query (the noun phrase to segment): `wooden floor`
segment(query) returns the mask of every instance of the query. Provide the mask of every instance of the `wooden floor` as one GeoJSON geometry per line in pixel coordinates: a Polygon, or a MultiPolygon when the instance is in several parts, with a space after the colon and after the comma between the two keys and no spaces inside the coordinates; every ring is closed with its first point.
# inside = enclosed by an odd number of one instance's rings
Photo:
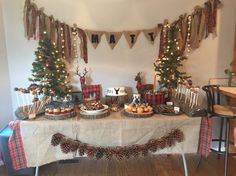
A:
{"type": "MultiPolygon", "coordinates": [[[[180,155],[163,155],[159,156],[149,157],[144,158],[125,160],[121,161],[113,160],[109,161],[105,160],[92,160],[87,158],[83,158],[79,159],[79,163],[54,163],[40,167],[39,172],[39,176],[91,176],[183,176],[184,174],[182,160],[180,155]]],[[[199,157],[195,155],[188,155],[187,157],[189,176],[223,176],[224,167],[224,160],[222,156],[218,161],[216,155],[212,154],[207,160],[203,160],[199,168],[197,168],[197,165],[199,157]]],[[[231,157],[229,161],[229,176],[236,176],[236,159],[231,157]]],[[[0,175],[6,176],[4,169],[0,168],[0,175]]]]}

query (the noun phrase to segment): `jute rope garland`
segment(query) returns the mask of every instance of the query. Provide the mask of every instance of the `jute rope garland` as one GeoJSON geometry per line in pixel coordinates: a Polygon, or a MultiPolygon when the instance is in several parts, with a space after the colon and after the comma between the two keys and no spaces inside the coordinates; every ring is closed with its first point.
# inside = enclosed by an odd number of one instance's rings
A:
{"type": "Polygon", "coordinates": [[[149,140],[146,144],[126,146],[122,147],[103,147],[93,146],[89,144],[81,142],[80,140],[74,140],[70,138],[66,138],[63,134],[57,133],[53,135],[51,141],[51,145],[56,146],[60,146],[62,152],[65,153],[74,152],[78,151],[81,156],[85,154],[89,157],[92,158],[98,159],[105,158],[109,160],[113,157],[114,157],[119,160],[126,159],[133,157],[146,156],[150,152],[154,153],[158,150],[173,146],[174,146],[176,142],[180,143],[184,140],[184,136],[183,132],[179,129],[174,129],[166,135],[158,139],[153,139],[149,140]]]}

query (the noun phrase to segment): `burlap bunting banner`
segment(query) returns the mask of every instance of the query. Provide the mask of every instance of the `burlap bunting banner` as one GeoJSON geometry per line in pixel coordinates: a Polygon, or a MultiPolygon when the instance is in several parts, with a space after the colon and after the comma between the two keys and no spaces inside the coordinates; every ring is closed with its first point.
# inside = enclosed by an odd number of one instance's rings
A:
{"type": "Polygon", "coordinates": [[[159,33],[161,29],[161,28],[157,26],[157,27],[150,29],[142,30],[142,31],[144,34],[147,40],[153,45],[155,40],[155,39],[159,33]]]}
{"type": "Polygon", "coordinates": [[[106,39],[111,49],[114,49],[115,45],[116,46],[122,35],[122,32],[105,32],[106,39]]]}
{"type": "Polygon", "coordinates": [[[85,30],[88,37],[90,41],[94,48],[95,49],[96,49],[101,40],[101,38],[104,33],[103,31],[95,31],[85,30]]]}
{"type": "Polygon", "coordinates": [[[136,42],[138,37],[140,33],[140,30],[136,30],[138,31],[125,31],[123,32],[126,39],[130,48],[132,48],[136,42]]]}

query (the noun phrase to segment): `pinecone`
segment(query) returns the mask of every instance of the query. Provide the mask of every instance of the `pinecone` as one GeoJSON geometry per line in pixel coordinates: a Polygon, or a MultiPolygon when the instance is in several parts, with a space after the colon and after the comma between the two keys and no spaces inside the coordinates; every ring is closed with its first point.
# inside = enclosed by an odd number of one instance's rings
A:
{"type": "Polygon", "coordinates": [[[175,142],[173,137],[171,136],[173,135],[170,135],[166,137],[166,145],[169,147],[171,147],[175,142]]]}
{"type": "Polygon", "coordinates": [[[141,145],[140,147],[142,156],[147,156],[148,154],[148,147],[147,149],[146,145],[141,145]]]}
{"type": "Polygon", "coordinates": [[[148,150],[149,150],[154,153],[157,151],[157,144],[156,140],[150,140],[147,144],[147,146],[148,150]]]}
{"type": "Polygon", "coordinates": [[[105,151],[103,148],[97,148],[96,157],[97,160],[101,159],[104,155],[105,151]]]}
{"type": "Polygon", "coordinates": [[[71,140],[70,142],[70,146],[71,152],[76,152],[77,151],[80,144],[80,142],[76,140],[71,140]]]}
{"type": "Polygon", "coordinates": [[[82,156],[86,153],[87,148],[87,144],[80,144],[79,149],[79,155],[82,156]]]}
{"type": "Polygon", "coordinates": [[[66,140],[62,141],[60,145],[61,149],[62,152],[66,154],[70,152],[71,151],[70,142],[69,140],[66,140]]]}
{"type": "Polygon", "coordinates": [[[87,153],[88,157],[93,158],[94,158],[96,150],[94,147],[88,146],[87,149],[87,153]]]}
{"type": "Polygon", "coordinates": [[[128,147],[124,147],[123,151],[124,149],[123,153],[124,151],[124,156],[127,160],[128,159],[132,156],[131,155],[130,151],[128,147]]]}
{"type": "Polygon", "coordinates": [[[106,148],[104,152],[105,156],[107,160],[111,160],[113,155],[113,150],[110,148],[106,148]]]}
{"type": "Polygon", "coordinates": [[[117,160],[122,160],[124,157],[124,153],[123,149],[119,147],[120,148],[116,148],[116,150],[115,155],[117,160]]]}
{"type": "Polygon", "coordinates": [[[131,148],[132,152],[132,156],[135,157],[139,157],[139,150],[140,152],[138,145],[136,145],[131,148]]]}
{"type": "Polygon", "coordinates": [[[53,135],[51,141],[51,145],[55,146],[59,145],[62,140],[65,136],[59,133],[57,133],[53,135]]]}
{"type": "Polygon", "coordinates": [[[159,141],[158,139],[158,148],[163,149],[166,147],[166,140],[163,136],[159,141]]]}
{"type": "Polygon", "coordinates": [[[184,139],[184,135],[182,131],[178,129],[176,129],[173,135],[176,141],[178,142],[182,142],[184,139]]]}

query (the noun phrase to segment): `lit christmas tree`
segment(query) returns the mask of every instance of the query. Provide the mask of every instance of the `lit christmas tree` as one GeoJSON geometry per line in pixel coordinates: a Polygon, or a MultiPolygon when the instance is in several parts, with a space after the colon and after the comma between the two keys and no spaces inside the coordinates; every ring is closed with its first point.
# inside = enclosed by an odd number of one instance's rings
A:
{"type": "Polygon", "coordinates": [[[39,41],[39,46],[35,52],[35,56],[36,56],[35,62],[32,63],[33,68],[32,71],[32,78],[29,78],[30,81],[38,85],[39,87],[39,94],[42,94],[46,96],[56,97],[57,99],[62,98],[64,99],[67,95],[68,97],[71,92],[71,87],[69,84],[68,77],[69,75],[66,69],[65,63],[62,60],[61,55],[56,48],[55,44],[50,42],[50,40],[46,37],[46,33],[45,31],[45,36],[43,40],[39,41]]]}
{"type": "Polygon", "coordinates": [[[182,72],[178,69],[182,66],[182,61],[186,60],[187,59],[183,54],[179,46],[179,44],[177,38],[177,33],[178,29],[174,26],[171,26],[171,28],[168,24],[166,28],[167,32],[166,40],[167,42],[166,47],[164,51],[164,53],[162,57],[157,59],[157,60],[154,64],[155,70],[159,79],[158,81],[162,89],[164,87],[169,89],[172,88],[176,88],[179,81],[186,80],[184,79],[190,78],[190,76],[186,76],[186,72],[182,72]]]}

